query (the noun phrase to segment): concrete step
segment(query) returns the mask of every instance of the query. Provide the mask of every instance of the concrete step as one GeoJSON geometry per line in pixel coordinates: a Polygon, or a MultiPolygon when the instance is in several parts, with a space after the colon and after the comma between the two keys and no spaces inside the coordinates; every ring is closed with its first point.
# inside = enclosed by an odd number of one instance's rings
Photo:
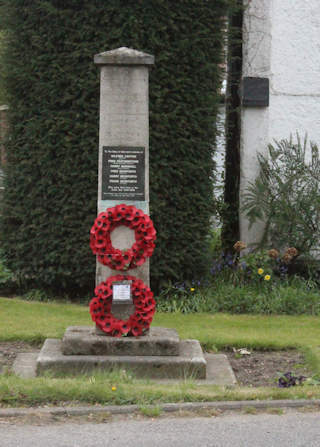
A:
{"type": "Polygon", "coordinates": [[[37,376],[48,371],[54,374],[79,374],[99,370],[106,371],[114,369],[114,368],[131,371],[139,377],[146,378],[183,378],[206,379],[206,362],[200,345],[197,340],[184,340],[179,342],[179,355],[173,356],[153,356],[97,355],[64,355],[62,351],[62,344],[61,340],[55,339],[47,339],[44,344],[37,359],[37,376]]]}
{"type": "MultiPolygon", "coordinates": [[[[236,378],[226,355],[222,354],[204,354],[207,364],[206,379],[197,379],[193,382],[198,385],[206,385],[233,386],[237,384],[236,378]]],[[[32,353],[22,353],[18,354],[13,366],[14,373],[19,376],[25,378],[29,378],[36,377],[37,360],[39,353],[32,353]]],[[[153,379],[158,383],[162,384],[179,383],[182,379],[169,379],[165,378],[161,379],[153,379]]]]}

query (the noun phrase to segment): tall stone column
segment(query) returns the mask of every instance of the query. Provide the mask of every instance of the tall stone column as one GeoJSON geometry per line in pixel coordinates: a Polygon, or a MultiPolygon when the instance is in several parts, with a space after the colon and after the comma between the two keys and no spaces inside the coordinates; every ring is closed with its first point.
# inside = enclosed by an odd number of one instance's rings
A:
{"type": "MultiPolygon", "coordinates": [[[[149,214],[149,96],[148,92],[149,78],[149,69],[154,63],[154,56],[132,49],[123,47],[95,55],[94,61],[100,68],[100,118],[99,143],[98,214],[108,208],[122,203],[133,205],[149,214]]],[[[120,226],[113,231],[111,235],[113,246],[120,249],[130,248],[135,241],[134,232],[125,226],[120,226]]],[[[145,284],[149,285],[149,259],[142,266],[128,271],[128,274],[142,279],[145,284]]],[[[96,285],[110,276],[121,273],[97,262],[96,277],[96,285]]]]}

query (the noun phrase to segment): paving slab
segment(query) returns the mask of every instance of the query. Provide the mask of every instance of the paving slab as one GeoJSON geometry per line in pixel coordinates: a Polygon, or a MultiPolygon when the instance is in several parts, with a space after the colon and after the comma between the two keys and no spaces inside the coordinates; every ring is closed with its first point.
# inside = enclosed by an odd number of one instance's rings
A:
{"type": "Polygon", "coordinates": [[[206,379],[206,362],[200,344],[197,340],[184,340],[180,341],[180,351],[178,356],[127,356],[105,355],[64,355],[62,352],[62,344],[61,340],[55,339],[47,339],[44,344],[37,359],[37,374],[39,375],[49,370],[52,374],[79,374],[96,370],[110,370],[117,368],[133,371],[138,377],[145,378],[184,378],[191,377],[195,379],[206,379]]]}
{"type": "Polygon", "coordinates": [[[223,385],[236,385],[237,381],[234,373],[227,356],[224,354],[218,354],[206,353],[205,358],[207,362],[207,374],[206,378],[208,384],[223,385]]]}
{"type": "Polygon", "coordinates": [[[31,378],[36,377],[36,373],[37,359],[39,355],[39,352],[31,352],[26,353],[21,353],[17,354],[17,356],[13,364],[13,372],[17,375],[24,378],[31,378]]]}
{"type": "Polygon", "coordinates": [[[96,328],[91,326],[71,326],[67,328],[62,341],[62,353],[65,355],[104,355],[129,356],[178,356],[180,353],[180,342],[178,334],[175,329],[159,327],[151,327],[148,334],[140,337],[128,337],[116,338],[104,335],[96,332],[96,328]]]}

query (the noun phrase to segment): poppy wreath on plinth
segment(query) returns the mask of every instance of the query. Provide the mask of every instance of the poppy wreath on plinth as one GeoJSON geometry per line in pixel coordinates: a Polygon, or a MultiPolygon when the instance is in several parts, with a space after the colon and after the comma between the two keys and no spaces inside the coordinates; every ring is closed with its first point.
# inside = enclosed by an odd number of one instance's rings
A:
{"type": "Polygon", "coordinates": [[[155,247],[156,233],[153,223],[150,217],[132,205],[121,204],[114,207],[109,208],[104,212],[100,213],[96,219],[90,231],[90,246],[93,252],[98,257],[98,261],[112,269],[124,271],[137,267],[143,264],[147,258],[151,256],[155,247]],[[114,248],[111,241],[111,231],[122,225],[126,226],[134,231],[136,240],[132,247],[126,250],[122,250],[114,248]]]}
{"type": "Polygon", "coordinates": [[[139,336],[148,330],[153,319],[156,307],[156,303],[153,297],[153,293],[148,286],[143,283],[143,281],[133,276],[122,275],[110,276],[106,281],[99,284],[95,289],[95,296],[90,303],[90,312],[92,319],[100,329],[108,335],[115,337],[120,337],[124,335],[133,336],[139,336]],[[125,280],[132,281],[131,286],[131,293],[133,304],[135,308],[135,312],[126,320],[118,319],[111,313],[113,292],[113,283],[125,280]]]}

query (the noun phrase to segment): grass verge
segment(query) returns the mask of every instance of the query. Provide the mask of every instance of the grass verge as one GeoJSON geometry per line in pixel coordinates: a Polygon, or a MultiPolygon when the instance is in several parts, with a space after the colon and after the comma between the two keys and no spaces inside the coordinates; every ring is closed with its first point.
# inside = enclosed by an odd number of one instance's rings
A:
{"type": "MultiPolygon", "coordinates": [[[[149,404],[156,406],[165,402],[193,402],[233,400],[292,399],[320,399],[320,386],[299,386],[287,389],[271,388],[220,387],[209,385],[197,385],[191,380],[178,384],[161,385],[151,381],[142,381],[121,372],[112,374],[99,374],[70,378],[61,378],[41,377],[33,379],[23,379],[10,375],[0,376],[0,406],[11,406],[73,403],[106,404],[136,404],[142,407],[149,404]]],[[[308,362],[315,373],[320,374],[320,318],[309,316],[266,316],[215,314],[165,314],[157,313],[154,320],[154,325],[176,328],[181,338],[194,338],[199,340],[204,348],[208,350],[236,347],[246,347],[257,350],[295,348],[304,351],[308,362]]],[[[86,306],[67,304],[28,302],[17,299],[0,298],[0,341],[20,340],[27,341],[42,341],[46,338],[61,338],[67,326],[74,325],[91,325],[90,316],[86,306]]]]}
{"type": "Polygon", "coordinates": [[[236,401],[245,400],[311,399],[320,399],[320,386],[304,386],[285,389],[271,388],[220,387],[211,385],[195,385],[189,382],[180,384],[169,384],[163,385],[148,381],[133,380],[131,383],[117,382],[116,390],[113,391],[115,380],[110,381],[107,374],[98,376],[54,379],[54,378],[41,377],[33,379],[23,379],[12,376],[4,376],[0,378],[0,406],[4,407],[44,405],[87,404],[120,405],[136,404],[143,408],[147,405],[157,406],[162,403],[183,402],[236,401]]]}

